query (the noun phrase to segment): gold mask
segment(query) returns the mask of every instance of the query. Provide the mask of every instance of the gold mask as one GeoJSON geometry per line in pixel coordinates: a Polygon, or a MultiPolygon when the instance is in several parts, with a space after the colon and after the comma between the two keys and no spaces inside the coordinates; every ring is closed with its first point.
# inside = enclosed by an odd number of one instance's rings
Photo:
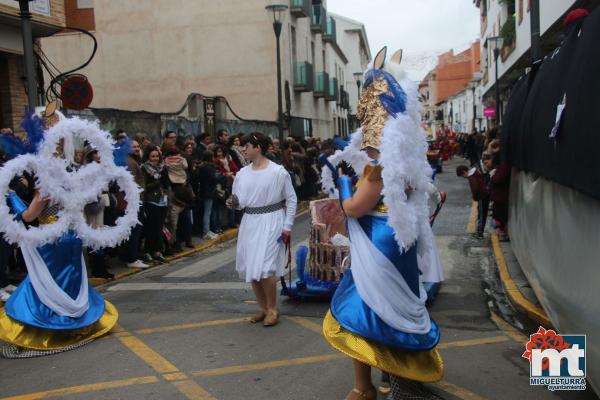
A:
{"type": "Polygon", "coordinates": [[[384,77],[375,80],[368,87],[364,89],[360,97],[357,109],[357,116],[361,124],[363,136],[361,149],[363,150],[369,147],[379,149],[381,142],[382,133],[388,114],[381,103],[379,95],[387,93],[389,89],[387,82],[384,77]]]}

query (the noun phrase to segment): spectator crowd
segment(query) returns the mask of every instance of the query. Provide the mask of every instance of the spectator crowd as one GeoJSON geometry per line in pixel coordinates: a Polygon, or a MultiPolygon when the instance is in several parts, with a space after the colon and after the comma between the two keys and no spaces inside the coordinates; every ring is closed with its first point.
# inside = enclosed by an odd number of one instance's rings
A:
{"type": "MultiPolygon", "coordinates": [[[[211,135],[187,136],[171,131],[166,131],[161,143],[153,143],[147,134],[139,133],[131,137],[124,130],[118,130],[115,136],[116,146],[124,155],[120,164],[128,169],[141,189],[141,202],[138,218],[140,222],[132,231],[128,241],[116,248],[87,251],[87,261],[92,277],[113,279],[110,267],[117,258],[131,268],[147,268],[152,262],[164,262],[166,257],[182,251],[184,247],[194,248],[193,236],[210,241],[228,229],[238,227],[243,212],[227,208],[226,201],[231,194],[233,181],[237,173],[249,163],[244,154],[243,134],[231,135],[224,128],[216,133],[216,143],[211,135]]],[[[270,160],[284,166],[289,173],[299,200],[305,200],[318,196],[320,175],[319,156],[323,153],[330,155],[334,150],[333,141],[316,138],[290,138],[282,143],[277,139],[272,140],[267,155],[270,160]]],[[[125,211],[126,204],[123,193],[113,184],[93,203],[86,205],[84,212],[87,223],[92,227],[111,226],[125,211]]],[[[8,285],[10,291],[26,273],[23,259],[17,246],[11,246],[0,237],[0,289],[8,285]]],[[[14,179],[10,187],[26,201],[32,200],[35,184],[33,176],[24,175],[14,179]]],[[[99,151],[85,144],[74,153],[73,169],[99,161],[99,151]]],[[[10,158],[0,150],[0,166],[10,158]]],[[[11,129],[1,129],[0,134],[13,135],[11,129]]]]}
{"type": "Polygon", "coordinates": [[[470,135],[462,135],[458,141],[460,147],[459,154],[470,162],[470,166],[461,165],[456,168],[456,175],[468,179],[473,200],[478,204],[478,222],[475,237],[482,239],[491,209],[491,223],[502,241],[509,241],[507,224],[508,224],[510,168],[501,155],[501,143],[498,137],[498,130],[494,127],[484,135],[475,133],[470,135]]]}

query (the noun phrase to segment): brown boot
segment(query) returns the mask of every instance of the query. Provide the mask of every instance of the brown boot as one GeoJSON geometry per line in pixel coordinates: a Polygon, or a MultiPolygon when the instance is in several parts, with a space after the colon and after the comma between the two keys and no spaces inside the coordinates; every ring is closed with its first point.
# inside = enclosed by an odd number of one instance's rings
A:
{"type": "Polygon", "coordinates": [[[264,318],[263,326],[268,327],[274,326],[278,324],[279,314],[277,310],[269,310],[265,319],[264,318]]]}

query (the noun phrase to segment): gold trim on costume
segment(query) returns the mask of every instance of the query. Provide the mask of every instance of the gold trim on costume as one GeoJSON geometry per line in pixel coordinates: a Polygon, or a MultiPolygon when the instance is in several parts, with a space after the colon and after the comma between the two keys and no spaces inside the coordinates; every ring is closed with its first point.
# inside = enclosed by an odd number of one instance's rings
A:
{"type": "Polygon", "coordinates": [[[411,380],[427,383],[440,381],[443,377],[444,367],[443,361],[437,349],[421,352],[413,352],[391,348],[371,342],[346,330],[335,320],[329,310],[323,322],[323,333],[326,339],[335,349],[352,358],[391,374],[411,380]]]}
{"type": "Polygon", "coordinates": [[[381,142],[382,131],[389,115],[380,102],[379,95],[389,92],[388,84],[384,77],[375,80],[368,87],[364,89],[360,97],[357,109],[357,116],[361,123],[363,137],[361,147],[362,151],[368,147],[379,149],[381,142]]]}
{"type": "Polygon", "coordinates": [[[58,217],[54,215],[49,215],[51,216],[40,216],[38,217],[38,221],[41,225],[45,225],[52,224],[58,221],[58,217]]]}
{"type": "Polygon", "coordinates": [[[76,330],[55,330],[43,329],[20,323],[10,318],[6,313],[4,307],[0,307],[0,340],[25,348],[39,350],[57,350],[69,346],[85,342],[102,336],[110,331],[114,326],[118,319],[118,312],[114,306],[109,302],[105,300],[105,312],[99,320],[90,326],[76,330]]]}

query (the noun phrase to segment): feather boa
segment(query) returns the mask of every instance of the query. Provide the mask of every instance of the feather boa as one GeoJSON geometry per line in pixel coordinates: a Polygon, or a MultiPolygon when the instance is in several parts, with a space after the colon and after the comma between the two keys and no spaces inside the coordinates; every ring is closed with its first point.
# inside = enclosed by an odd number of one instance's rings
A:
{"type": "MultiPolygon", "coordinates": [[[[407,79],[401,79],[400,84],[406,94],[406,112],[397,114],[396,118],[389,117],[383,129],[380,160],[382,170],[384,203],[389,211],[388,224],[393,228],[396,240],[402,252],[417,243],[419,255],[424,255],[430,251],[433,243],[433,235],[429,225],[429,208],[428,203],[432,182],[431,177],[432,171],[426,157],[427,145],[426,136],[421,126],[420,109],[417,84],[407,79]],[[409,186],[412,190],[406,194],[409,186]]],[[[365,152],[360,151],[362,140],[362,134],[360,130],[353,135],[352,142],[343,152],[339,151],[328,159],[335,166],[342,161],[348,162],[359,175],[370,160],[365,152]]],[[[337,193],[331,171],[327,168],[323,168],[321,179],[322,187],[332,197],[336,197],[337,193]]],[[[400,69],[390,69],[396,77],[402,77],[400,69]]]]}
{"type": "MultiPolygon", "coordinates": [[[[348,146],[347,145],[343,151],[337,150],[332,156],[328,157],[329,162],[336,168],[343,161],[347,162],[355,171],[360,176],[368,163],[369,159],[365,152],[361,151],[362,135],[362,130],[360,129],[352,134],[352,139],[348,146]]],[[[338,198],[338,192],[336,188],[336,182],[334,182],[332,172],[328,167],[323,167],[321,174],[321,185],[331,198],[338,198]]]]}
{"type": "Polygon", "coordinates": [[[113,159],[113,142],[109,133],[101,130],[96,123],[74,118],[62,120],[47,131],[38,155],[23,155],[7,162],[0,170],[0,198],[5,198],[11,180],[26,170],[36,175],[36,188],[41,196],[60,206],[57,223],[27,228],[13,220],[10,210],[4,201],[0,202],[0,230],[9,243],[26,243],[35,247],[54,242],[69,229],[73,229],[86,245],[94,249],[113,247],[129,237],[132,228],[139,223],[137,217],[140,200],[140,189],[129,172],[124,168],[116,166],[113,159]],[[87,204],[95,201],[111,182],[116,182],[125,195],[127,203],[125,215],[116,221],[116,226],[94,229],[85,223],[83,208],[87,204]],[[87,141],[100,153],[100,162],[88,164],[75,172],[67,172],[68,161],[54,156],[57,145],[62,138],[71,143],[75,135],[87,141]]]}

